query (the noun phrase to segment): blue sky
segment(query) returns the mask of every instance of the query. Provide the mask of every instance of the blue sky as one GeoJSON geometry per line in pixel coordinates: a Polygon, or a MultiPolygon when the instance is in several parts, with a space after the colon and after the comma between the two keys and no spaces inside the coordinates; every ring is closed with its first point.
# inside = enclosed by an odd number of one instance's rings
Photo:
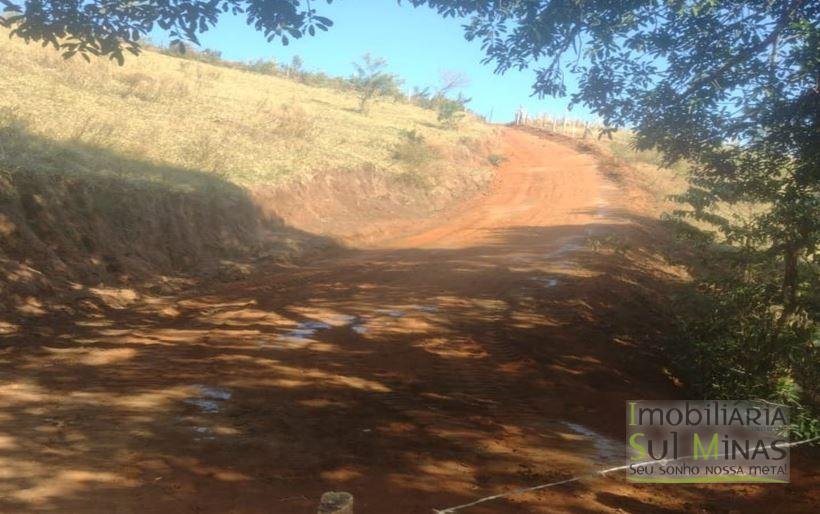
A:
{"type": "MultiPolygon", "coordinates": [[[[483,52],[478,41],[468,42],[464,39],[461,20],[442,18],[430,9],[397,4],[395,0],[337,0],[330,5],[320,2],[317,6],[319,13],[334,20],[334,26],[327,32],[293,41],[286,47],[277,41],[269,43],[240,17],[223,16],[216,28],[204,34],[200,39],[203,47],[219,50],[226,59],[242,61],[272,58],[281,63],[288,63],[295,54],[304,59],[305,69],[324,72],[336,76],[349,76],[353,69],[351,63],[367,52],[387,60],[391,72],[400,75],[405,81],[405,88],[431,86],[437,83],[439,70],[445,69],[463,71],[470,79],[472,84],[463,91],[465,95],[472,98],[470,109],[486,116],[492,115],[492,122],[510,121],[517,106],[522,105],[531,113],[546,113],[554,115],[565,115],[568,99],[539,98],[530,96],[535,73],[531,70],[510,71],[503,75],[494,75],[492,65],[482,65],[483,52]]],[[[569,114],[577,118],[589,118],[588,111],[577,105],[569,114]]],[[[159,32],[151,36],[160,42],[166,41],[159,32]]]]}

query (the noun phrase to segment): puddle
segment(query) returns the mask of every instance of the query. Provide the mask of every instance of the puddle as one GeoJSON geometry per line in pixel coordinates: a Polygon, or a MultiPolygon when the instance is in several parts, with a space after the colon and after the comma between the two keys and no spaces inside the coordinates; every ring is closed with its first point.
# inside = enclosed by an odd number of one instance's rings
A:
{"type": "Polygon", "coordinates": [[[575,242],[571,242],[563,245],[557,249],[553,251],[545,253],[542,258],[549,259],[562,256],[566,254],[578,251],[584,249],[584,245],[581,243],[575,242]]]}
{"type": "Polygon", "coordinates": [[[196,406],[204,413],[214,413],[219,412],[223,402],[229,400],[232,395],[230,391],[226,389],[212,386],[197,385],[193,387],[198,391],[196,397],[185,399],[185,403],[196,406]]]}
{"type": "Polygon", "coordinates": [[[540,284],[548,288],[556,287],[559,283],[558,279],[546,277],[531,277],[531,280],[540,284]]]}
{"type": "Polygon", "coordinates": [[[187,403],[197,406],[200,410],[206,413],[215,413],[219,411],[219,403],[213,400],[199,399],[187,399],[186,402],[187,403]]]}
{"type": "Polygon", "coordinates": [[[216,438],[211,428],[202,426],[196,426],[192,429],[199,435],[193,439],[200,441],[206,441],[215,440],[216,438]]]}
{"type": "MultiPolygon", "coordinates": [[[[386,317],[397,319],[405,317],[408,313],[404,310],[398,309],[376,309],[373,315],[365,316],[351,316],[349,325],[352,331],[361,335],[368,333],[370,330],[367,325],[368,320],[373,318],[386,317]]],[[[422,312],[438,312],[438,307],[434,305],[413,305],[408,308],[422,312]]]]}
{"type": "Polygon", "coordinates": [[[560,424],[566,427],[576,434],[585,438],[592,446],[595,452],[595,457],[599,462],[608,463],[625,460],[625,450],[623,442],[616,441],[609,437],[599,433],[583,425],[565,421],[561,421],[560,424]]]}
{"type": "Polygon", "coordinates": [[[301,322],[294,328],[286,332],[282,337],[287,340],[292,341],[304,341],[309,339],[313,336],[320,330],[326,330],[332,328],[331,324],[321,321],[304,321],[306,322],[301,322]]]}
{"type": "Polygon", "coordinates": [[[313,331],[329,329],[333,326],[328,323],[321,321],[308,321],[304,322],[300,322],[295,330],[315,330],[313,331]]]}
{"type": "Polygon", "coordinates": [[[334,326],[344,326],[349,325],[360,322],[360,317],[355,315],[341,314],[334,314],[324,319],[322,322],[334,326]]]}
{"type": "Polygon", "coordinates": [[[386,315],[391,317],[398,318],[404,317],[406,313],[404,311],[396,309],[379,309],[375,311],[380,314],[386,315]]]}

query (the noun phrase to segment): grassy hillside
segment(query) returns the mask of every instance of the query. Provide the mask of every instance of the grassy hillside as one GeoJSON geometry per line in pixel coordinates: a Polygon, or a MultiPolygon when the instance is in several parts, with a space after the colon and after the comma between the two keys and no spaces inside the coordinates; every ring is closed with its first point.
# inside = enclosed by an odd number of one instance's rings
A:
{"type": "MultiPolygon", "coordinates": [[[[402,131],[418,131],[430,144],[448,152],[487,137],[491,128],[474,120],[467,120],[456,130],[444,130],[437,122],[435,112],[392,101],[377,102],[367,117],[355,111],[358,103],[353,93],[307,86],[278,77],[246,72],[149,52],[128,60],[123,68],[103,59],[88,64],[79,58],[66,61],[50,49],[24,44],[0,34],[0,86],[5,93],[0,98],[0,108],[27,122],[33,134],[54,141],[76,141],[111,149],[124,156],[135,156],[153,164],[215,173],[233,182],[243,184],[278,182],[327,170],[352,169],[367,166],[390,172],[401,171],[394,159],[395,149],[402,141],[402,131]]],[[[435,172],[453,171],[445,159],[435,172]]]]}
{"type": "Polygon", "coordinates": [[[310,215],[332,226],[335,216],[344,217],[346,210],[360,210],[347,225],[394,213],[392,205],[439,206],[476,190],[491,176],[486,149],[494,128],[468,117],[454,130],[440,126],[433,111],[394,101],[375,102],[367,116],[355,111],[358,103],[353,93],[308,86],[286,79],[149,52],[120,66],[104,60],[64,60],[50,49],[26,44],[0,33],[0,172],[0,291],[8,306],[25,309],[35,295],[55,289],[78,288],[78,284],[131,283],[187,271],[221,268],[228,259],[266,256],[294,256],[328,244],[328,239],[290,227],[289,212],[301,215],[304,226],[312,230],[310,215]],[[338,184],[344,185],[348,203],[333,207],[338,184]],[[380,204],[348,201],[352,198],[379,198],[380,204]],[[301,208],[304,203],[323,205],[324,209],[301,208]]]}

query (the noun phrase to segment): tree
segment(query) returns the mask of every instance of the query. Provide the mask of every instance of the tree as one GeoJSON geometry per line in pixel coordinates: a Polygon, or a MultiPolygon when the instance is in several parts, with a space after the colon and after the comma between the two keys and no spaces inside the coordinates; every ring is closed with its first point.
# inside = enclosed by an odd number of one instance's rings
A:
{"type": "Polygon", "coordinates": [[[394,75],[384,72],[387,64],[384,59],[373,57],[369,54],[365,54],[360,63],[353,63],[355,74],[351,77],[350,81],[359,98],[359,112],[367,114],[370,102],[378,97],[391,96],[396,97],[400,95],[400,80],[394,75]]]}
{"type": "Polygon", "coordinates": [[[291,60],[291,62],[286,68],[286,76],[290,78],[292,77],[299,79],[303,74],[304,60],[298,55],[294,55],[291,60]]]}
{"type": "Polygon", "coordinates": [[[439,96],[435,99],[438,121],[443,124],[445,128],[455,128],[466,114],[466,105],[472,100],[459,94],[454,100],[443,96],[439,96]]]}
{"type": "Polygon", "coordinates": [[[462,72],[455,70],[439,70],[439,85],[435,96],[446,97],[453,92],[468,87],[470,83],[470,78],[462,72]]]}
{"type": "Polygon", "coordinates": [[[260,31],[271,41],[279,38],[286,46],[291,38],[297,39],[306,34],[313,35],[332,26],[332,21],[317,14],[311,3],[294,0],[193,0],[182,2],[168,0],[142,1],[93,0],[0,0],[5,12],[0,19],[0,25],[11,28],[12,35],[31,41],[43,42],[63,51],[67,57],[78,53],[88,60],[88,55],[105,55],[123,63],[125,50],[135,55],[140,51],[139,41],[156,26],[169,31],[174,43],[188,41],[198,44],[197,34],[213,28],[222,13],[244,14],[248,25],[260,31]]]}
{"type": "MultiPolygon", "coordinates": [[[[412,4],[434,6],[442,15],[472,17],[466,28],[467,38],[480,40],[487,56],[485,62],[495,64],[497,72],[535,67],[535,95],[567,96],[566,72],[578,77],[579,89],[571,94],[571,102],[588,106],[609,128],[628,127],[635,131],[638,149],[659,148],[669,164],[682,159],[692,163],[690,191],[679,198],[690,205],[679,214],[711,223],[727,251],[727,262],[720,276],[709,277],[707,285],[715,292],[721,314],[700,334],[722,349],[722,364],[739,355],[742,366],[719,366],[709,379],[726,384],[725,376],[739,376],[732,394],[776,395],[785,390],[779,387],[810,367],[818,355],[813,333],[820,305],[816,256],[820,237],[820,2],[807,0],[639,0],[621,1],[519,0],[477,2],[436,0],[410,0],[412,4]],[[756,206],[751,214],[743,218],[731,215],[725,207],[742,203],[756,206]]],[[[817,393],[806,379],[799,384],[809,399],[817,393]]]]}
{"type": "Polygon", "coordinates": [[[409,96],[410,102],[418,106],[425,108],[431,108],[432,104],[432,95],[429,87],[425,87],[421,88],[417,86],[414,86],[409,96]]]}
{"type": "Polygon", "coordinates": [[[453,92],[466,87],[471,83],[469,77],[464,73],[454,70],[439,70],[439,84],[436,93],[431,100],[431,104],[435,107],[438,115],[438,121],[442,123],[446,128],[455,128],[466,113],[466,105],[472,100],[465,97],[460,93],[455,99],[447,97],[453,92]]]}

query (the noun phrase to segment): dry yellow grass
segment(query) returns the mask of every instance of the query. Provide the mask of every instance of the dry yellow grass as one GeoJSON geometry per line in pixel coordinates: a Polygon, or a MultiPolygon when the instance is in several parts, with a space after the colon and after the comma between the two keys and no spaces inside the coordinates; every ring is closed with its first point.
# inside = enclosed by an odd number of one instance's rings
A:
{"type": "MultiPolygon", "coordinates": [[[[65,61],[51,49],[25,44],[0,32],[0,89],[0,108],[23,120],[32,134],[47,141],[78,143],[150,164],[213,173],[236,184],[277,183],[323,171],[370,167],[390,173],[402,171],[393,158],[393,150],[400,141],[402,130],[415,130],[423,134],[429,143],[440,148],[442,156],[455,155],[490,135],[493,128],[470,118],[456,130],[443,130],[436,121],[436,113],[410,105],[385,101],[375,103],[368,117],[355,112],[357,101],[352,93],[307,86],[289,80],[180,59],[148,51],[138,58],[130,57],[123,68],[101,58],[89,64],[80,59],[65,61]]],[[[487,169],[455,170],[456,164],[445,158],[429,168],[428,173],[487,173],[487,169]]]]}

